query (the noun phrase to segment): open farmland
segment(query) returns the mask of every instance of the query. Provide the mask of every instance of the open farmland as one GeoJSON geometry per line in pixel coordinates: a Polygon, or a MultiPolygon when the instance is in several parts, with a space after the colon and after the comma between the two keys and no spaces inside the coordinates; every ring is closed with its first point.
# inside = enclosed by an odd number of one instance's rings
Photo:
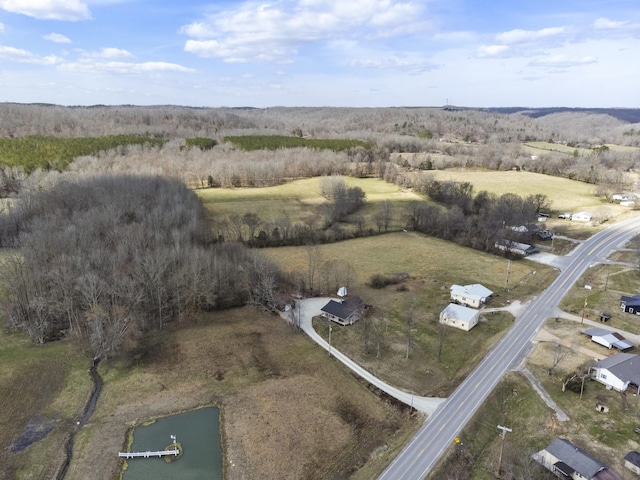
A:
{"type": "Polygon", "coordinates": [[[98,471],[101,478],[117,478],[120,461],[115,454],[126,442],[127,428],[152,418],[211,404],[220,405],[222,414],[226,480],[262,478],[268,479],[293,478],[318,479],[337,478],[373,479],[420,424],[420,418],[411,416],[387,402],[383,402],[337,362],[329,360],[325,352],[278,317],[266,317],[250,307],[205,314],[192,325],[173,331],[157,332],[136,351],[121,359],[102,363],[100,367],[105,386],[91,421],[76,437],[73,462],[65,479],[72,480],[95,478],[98,471]]]}
{"type": "MultiPolygon", "coordinates": [[[[321,178],[309,178],[285,183],[277,186],[261,188],[205,189],[196,190],[207,210],[209,218],[215,218],[219,216],[242,215],[248,212],[257,212],[263,221],[274,221],[278,216],[287,215],[292,222],[308,220],[321,217],[321,207],[329,201],[321,193],[321,178]]],[[[377,203],[387,200],[399,205],[403,202],[425,199],[420,196],[403,190],[397,186],[378,179],[349,177],[345,179],[346,187],[360,187],[366,194],[365,205],[362,213],[365,215],[373,209],[377,203]]]]}
{"type": "Polygon", "coordinates": [[[607,202],[602,198],[594,196],[596,185],[553,176],[523,171],[481,171],[462,169],[450,169],[450,170],[430,172],[436,180],[465,181],[472,183],[476,192],[484,190],[499,195],[507,193],[515,193],[521,196],[540,194],[546,195],[550,201],[553,209],[558,212],[588,210],[595,214],[595,209],[606,208],[613,217],[629,212],[629,208],[607,202]]]}
{"type": "Polygon", "coordinates": [[[573,155],[576,150],[578,155],[587,156],[594,153],[591,149],[571,147],[566,145],[540,141],[538,142],[528,142],[523,144],[524,148],[530,153],[535,154],[543,154],[546,152],[558,152],[573,155]]]}
{"type": "MultiPolygon", "coordinates": [[[[512,317],[505,313],[484,315],[487,320],[473,330],[475,347],[467,350],[468,355],[458,355],[459,342],[466,342],[464,332],[453,331],[448,333],[444,343],[442,365],[437,360],[438,336],[437,319],[440,312],[449,302],[449,288],[452,283],[464,284],[480,282],[495,292],[491,306],[504,306],[516,299],[525,299],[546,287],[554,277],[553,269],[526,261],[510,262],[509,290],[504,289],[507,273],[507,260],[416,233],[406,232],[358,239],[320,246],[320,259],[316,284],[323,294],[336,294],[327,289],[323,281],[323,264],[333,262],[341,265],[350,264],[355,271],[356,279],[349,287],[350,293],[359,295],[374,307],[374,315],[386,315],[388,323],[383,342],[383,354],[380,359],[376,358],[375,343],[372,338],[370,353],[364,354],[364,322],[357,324],[352,327],[334,328],[334,344],[375,373],[393,384],[420,394],[446,395],[511,324],[512,317]],[[398,273],[408,273],[408,280],[379,290],[366,285],[373,274],[391,276],[398,273]],[[412,353],[406,361],[406,319],[410,309],[413,313],[412,353]]],[[[308,270],[308,253],[306,247],[285,247],[263,250],[286,271],[306,277],[308,270]]],[[[320,333],[326,336],[326,325],[319,323],[317,327],[320,333]]]]}

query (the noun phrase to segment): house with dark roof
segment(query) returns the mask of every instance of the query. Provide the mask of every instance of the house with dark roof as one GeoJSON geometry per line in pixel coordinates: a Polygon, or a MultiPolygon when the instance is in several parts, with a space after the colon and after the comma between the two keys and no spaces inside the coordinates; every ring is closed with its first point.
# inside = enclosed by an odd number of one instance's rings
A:
{"type": "Polygon", "coordinates": [[[545,449],[538,452],[532,456],[534,460],[550,471],[559,478],[569,480],[623,480],[621,476],[606,465],[566,439],[556,438],[545,449]]]}
{"type": "Polygon", "coordinates": [[[470,307],[478,308],[485,304],[490,299],[494,292],[480,284],[472,284],[463,286],[454,284],[450,288],[450,298],[451,302],[456,303],[470,307]]]}
{"type": "Polygon", "coordinates": [[[634,343],[626,339],[619,333],[601,328],[590,328],[582,333],[590,337],[592,341],[610,349],[614,348],[621,352],[635,347],[634,343]]]}
{"type": "Polygon", "coordinates": [[[621,308],[624,312],[633,314],[640,315],[640,295],[635,295],[633,296],[621,296],[621,308]]]}
{"type": "Polygon", "coordinates": [[[364,303],[359,296],[356,296],[339,300],[330,300],[321,310],[321,315],[325,318],[341,325],[351,325],[361,319],[368,305],[364,303]]]}
{"type": "Polygon", "coordinates": [[[463,306],[451,303],[440,313],[439,322],[442,324],[448,325],[465,331],[471,330],[479,321],[479,311],[463,306]]]}
{"type": "Polygon", "coordinates": [[[623,392],[630,388],[636,393],[640,393],[640,355],[625,353],[620,353],[600,360],[590,367],[589,373],[591,378],[614,390],[623,392]]]}
{"type": "Polygon", "coordinates": [[[637,474],[640,475],[640,452],[634,451],[630,451],[624,458],[624,463],[625,467],[637,474]]]}

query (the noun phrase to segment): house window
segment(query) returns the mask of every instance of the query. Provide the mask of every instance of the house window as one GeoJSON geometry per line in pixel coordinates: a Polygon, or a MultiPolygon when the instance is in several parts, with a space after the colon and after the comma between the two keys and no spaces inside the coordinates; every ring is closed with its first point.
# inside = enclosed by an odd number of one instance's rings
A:
{"type": "Polygon", "coordinates": [[[634,313],[634,309],[631,307],[629,307],[629,313],[634,313]]]}
{"type": "Polygon", "coordinates": [[[606,380],[607,377],[606,374],[601,374],[600,377],[601,378],[605,380],[606,380]]]}

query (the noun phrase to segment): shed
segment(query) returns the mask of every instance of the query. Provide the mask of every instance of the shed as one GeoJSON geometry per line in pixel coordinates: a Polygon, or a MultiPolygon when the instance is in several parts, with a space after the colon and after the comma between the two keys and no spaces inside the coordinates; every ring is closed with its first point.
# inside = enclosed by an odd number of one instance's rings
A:
{"type": "Polygon", "coordinates": [[[592,341],[610,349],[614,348],[620,351],[625,351],[635,347],[634,343],[624,338],[620,333],[601,328],[590,328],[582,333],[590,337],[592,341]]]}
{"type": "Polygon", "coordinates": [[[624,312],[633,314],[640,315],[640,295],[634,295],[632,296],[621,296],[621,308],[624,312]]]}
{"type": "Polygon", "coordinates": [[[635,451],[631,451],[626,454],[624,458],[624,463],[625,467],[637,474],[640,475],[640,452],[635,451]]]}
{"type": "Polygon", "coordinates": [[[440,314],[439,322],[465,331],[471,330],[479,322],[479,311],[463,306],[452,303],[450,303],[440,314]]]}

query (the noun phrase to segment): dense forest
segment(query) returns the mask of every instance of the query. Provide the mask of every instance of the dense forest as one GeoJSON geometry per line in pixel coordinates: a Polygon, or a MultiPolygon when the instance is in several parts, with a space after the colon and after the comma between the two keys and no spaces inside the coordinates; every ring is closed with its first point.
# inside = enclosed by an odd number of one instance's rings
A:
{"type": "Polygon", "coordinates": [[[88,340],[94,355],[104,357],[117,353],[123,345],[132,349],[143,333],[152,329],[162,329],[166,324],[179,321],[198,311],[239,306],[254,301],[267,307],[274,307],[274,287],[279,273],[274,266],[242,245],[232,242],[212,243],[208,226],[204,223],[201,203],[193,192],[178,181],[160,177],[108,175],[78,179],[61,179],[50,188],[33,194],[5,219],[3,243],[19,247],[21,253],[6,259],[2,299],[9,326],[24,330],[35,341],[41,343],[67,334],[88,340]]]}
{"type": "Polygon", "coordinates": [[[497,241],[512,240],[503,226],[528,223],[549,206],[544,196],[493,195],[474,191],[469,182],[435,182],[430,171],[451,168],[531,171],[590,183],[600,195],[630,188],[626,173],[640,167],[640,143],[640,126],[603,113],[559,111],[537,116],[527,111],[509,112],[428,108],[333,108],[203,109],[169,106],[145,107],[124,106],[64,107],[49,105],[0,104],[0,197],[4,197],[0,226],[0,245],[20,249],[5,262],[4,309],[10,327],[24,329],[37,343],[69,334],[87,341],[95,355],[109,356],[134,345],[145,332],[182,319],[195,312],[252,303],[272,311],[282,303],[277,294],[288,281],[253,247],[314,244],[389,232],[391,208],[384,202],[373,216],[375,224],[366,227],[359,211],[367,200],[362,189],[347,186],[340,176],[378,178],[427,195],[431,202],[412,202],[394,223],[481,250],[493,251],[497,241]],[[242,216],[215,218],[205,224],[203,210],[193,188],[264,187],[309,177],[326,177],[321,188],[327,202],[318,222],[296,223],[285,216],[268,223],[256,212],[242,216]],[[544,149],[531,150],[530,142],[544,142],[544,149]]]}

